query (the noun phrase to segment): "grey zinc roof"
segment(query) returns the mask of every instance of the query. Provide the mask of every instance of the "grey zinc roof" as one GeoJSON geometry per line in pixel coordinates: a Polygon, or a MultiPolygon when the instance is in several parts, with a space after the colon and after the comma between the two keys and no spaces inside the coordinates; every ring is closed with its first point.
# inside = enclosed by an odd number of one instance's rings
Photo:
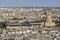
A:
{"type": "Polygon", "coordinates": [[[6,25],[13,26],[31,26],[31,24],[29,23],[17,22],[14,22],[10,23],[6,23],[6,25]]]}

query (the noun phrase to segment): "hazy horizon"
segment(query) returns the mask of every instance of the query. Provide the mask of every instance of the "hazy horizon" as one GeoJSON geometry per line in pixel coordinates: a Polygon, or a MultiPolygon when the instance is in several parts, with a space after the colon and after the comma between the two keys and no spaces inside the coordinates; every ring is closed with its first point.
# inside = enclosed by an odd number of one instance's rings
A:
{"type": "Polygon", "coordinates": [[[0,7],[60,7],[60,0],[0,0],[0,7]]]}

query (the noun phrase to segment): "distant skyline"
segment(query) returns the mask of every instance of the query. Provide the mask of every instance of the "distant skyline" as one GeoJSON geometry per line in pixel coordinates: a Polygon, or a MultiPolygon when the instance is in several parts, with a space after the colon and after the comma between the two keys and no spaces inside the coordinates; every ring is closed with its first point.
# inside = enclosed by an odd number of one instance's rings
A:
{"type": "Polygon", "coordinates": [[[60,7],[60,0],[0,0],[0,7],[60,7]]]}

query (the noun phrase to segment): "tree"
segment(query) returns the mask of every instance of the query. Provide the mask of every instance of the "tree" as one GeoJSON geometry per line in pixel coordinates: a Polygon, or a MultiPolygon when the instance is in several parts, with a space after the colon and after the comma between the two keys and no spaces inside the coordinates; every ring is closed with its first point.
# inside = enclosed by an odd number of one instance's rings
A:
{"type": "Polygon", "coordinates": [[[60,26],[60,21],[56,21],[56,26],[60,27],[58,26],[60,26]]]}
{"type": "Polygon", "coordinates": [[[0,24],[0,28],[3,28],[3,26],[4,25],[0,24]]]}
{"type": "Polygon", "coordinates": [[[1,22],[0,24],[0,28],[6,28],[6,27],[5,23],[7,22],[1,22]]]}

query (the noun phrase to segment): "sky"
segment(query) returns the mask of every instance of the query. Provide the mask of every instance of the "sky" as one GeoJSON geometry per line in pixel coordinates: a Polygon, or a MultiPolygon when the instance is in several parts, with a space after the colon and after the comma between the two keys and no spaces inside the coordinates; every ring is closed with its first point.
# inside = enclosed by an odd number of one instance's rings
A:
{"type": "Polygon", "coordinates": [[[0,7],[60,7],[60,0],[0,0],[0,7]]]}

